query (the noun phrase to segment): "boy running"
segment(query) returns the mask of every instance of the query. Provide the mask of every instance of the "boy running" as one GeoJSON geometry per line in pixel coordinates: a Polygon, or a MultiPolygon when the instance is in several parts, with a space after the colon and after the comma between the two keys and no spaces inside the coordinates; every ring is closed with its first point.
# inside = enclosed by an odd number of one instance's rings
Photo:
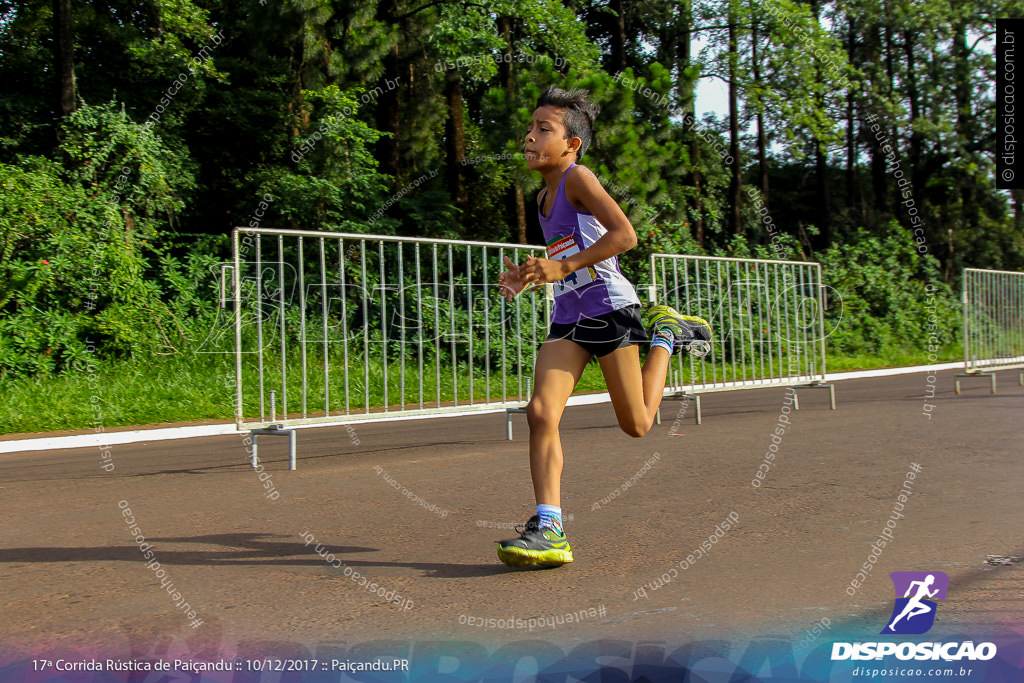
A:
{"type": "Polygon", "coordinates": [[[590,143],[597,107],[589,101],[587,91],[550,88],[540,96],[526,135],[524,150],[528,168],[543,175],[546,186],[538,196],[538,212],[548,249],[548,259],[531,257],[518,266],[505,258],[509,270],[500,275],[500,284],[509,302],[522,290],[554,282],[555,298],[548,338],[538,352],[532,397],[527,407],[531,472],[538,511],[521,529],[521,537],[499,542],[497,552],[501,561],[510,566],[557,566],[574,561],[563,527],[560,503],[560,480],[563,458],[558,427],[564,408],[589,359],[596,356],[605,379],[619,426],[629,436],[641,437],[650,430],[663,395],[671,354],[696,342],[709,342],[712,330],[704,319],[682,315],[668,306],[651,306],[641,323],[640,302],[633,287],[619,270],[617,256],[638,244],[635,232],[626,216],[589,169],[578,164],[590,143]],[[645,363],[641,368],[638,344],[651,342],[645,363]]]}

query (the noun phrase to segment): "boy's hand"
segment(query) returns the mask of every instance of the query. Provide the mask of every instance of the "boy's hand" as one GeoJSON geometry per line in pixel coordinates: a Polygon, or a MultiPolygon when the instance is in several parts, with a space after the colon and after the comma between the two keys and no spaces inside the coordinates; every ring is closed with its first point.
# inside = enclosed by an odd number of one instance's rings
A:
{"type": "Polygon", "coordinates": [[[499,276],[499,286],[502,294],[510,303],[514,297],[526,287],[526,283],[522,279],[521,267],[516,265],[505,255],[504,261],[509,270],[501,273],[499,276]]]}
{"type": "Polygon", "coordinates": [[[526,263],[519,268],[522,279],[528,286],[538,287],[544,284],[559,281],[572,272],[567,260],[553,260],[528,256],[526,263]]]}
{"type": "Polygon", "coordinates": [[[500,274],[499,279],[502,293],[510,303],[519,292],[525,289],[531,290],[538,288],[544,284],[561,280],[571,272],[568,267],[567,260],[557,261],[529,256],[523,265],[517,266],[506,256],[504,260],[509,270],[500,274]]]}

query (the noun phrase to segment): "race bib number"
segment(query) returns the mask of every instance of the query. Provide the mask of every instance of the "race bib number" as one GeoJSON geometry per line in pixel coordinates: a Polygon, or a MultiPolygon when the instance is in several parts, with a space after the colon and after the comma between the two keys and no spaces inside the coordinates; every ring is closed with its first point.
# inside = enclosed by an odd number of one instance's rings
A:
{"type": "MultiPolygon", "coordinates": [[[[555,297],[576,289],[594,281],[598,277],[596,272],[591,266],[578,270],[553,284],[555,297]]],[[[547,246],[547,252],[549,260],[563,260],[581,251],[573,236],[559,238],[547,246]]]]}

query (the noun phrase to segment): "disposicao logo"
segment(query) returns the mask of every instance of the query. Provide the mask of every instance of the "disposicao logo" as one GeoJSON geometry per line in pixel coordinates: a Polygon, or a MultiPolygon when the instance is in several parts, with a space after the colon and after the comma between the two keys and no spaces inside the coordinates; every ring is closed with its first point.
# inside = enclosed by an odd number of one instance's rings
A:
{"type": "Polygon", "coordinates": [[[934,600],[946,600],[949,583],[949,578],[945,573],[937,571],[927,572],[901,571],[889,574],[894,586],[896,597],[894,608],[888,624],[880,633],[884,634],[916,635],[926,633],[933,625],[938,605],[934,600]]]}
{"type": "MultiPolygon", "coordinates": [[[[915,635],[924,634],[932,628],[937,610],[937,600],[945,601],[949,585],[949,577],[943,572],[902,571],[890,573],[895,592],[895,604],[886,626],[880,633],[884,635],[915,635]]],[[[959,642],[902,642],[879,642],[833,643],[831,660],[878,660],[894,655],[898,660],[988,661],[997,655],[996,645],[990,642],[975,643],[971,641],[959,642]]]]}

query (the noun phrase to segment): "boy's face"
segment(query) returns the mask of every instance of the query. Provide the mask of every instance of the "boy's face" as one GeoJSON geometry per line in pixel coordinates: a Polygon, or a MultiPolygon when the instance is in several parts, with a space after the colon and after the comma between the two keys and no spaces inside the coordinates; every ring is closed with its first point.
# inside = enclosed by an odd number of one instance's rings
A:
{"type": "Polygon", "coordinates": [[[528,168],[538,170],[552,166],[557,166],[569,155],[574,159],[581,142],[579,137],[568,138],[566,129],[562,121],[563,109],[550,105],[545,105],[536,109],[528,128],[524,143],[524,150],[528,168]]]}

